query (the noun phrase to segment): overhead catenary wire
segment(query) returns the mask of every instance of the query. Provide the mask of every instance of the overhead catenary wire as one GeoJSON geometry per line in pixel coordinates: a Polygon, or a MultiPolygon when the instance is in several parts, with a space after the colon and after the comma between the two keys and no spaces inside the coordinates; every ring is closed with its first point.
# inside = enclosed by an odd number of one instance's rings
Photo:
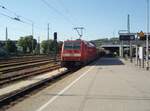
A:
{"type": "MultiPolygon", "coordinates": [[[[39,30],[41,31],[37,31],[36,34],[43,36],[43,33],[42,35],[41,30],[46,31],[46,28],[39,26],[38,25],[34,23],[35,22],[30,19],[26,17],[22,16],[11,10],[2,5],[2,3],[0,3],[0,8],[4,10],[4,12],[0,12],[0,16],[1,15],[10,19],[20,22],[24,24],[29,25],[31,26],[32,24],[32,33],[33,31],[33,22],[34,24],[34,29],[39,30]]],[[[18,36],[22,36],[22,34],[17,34],[19,35],[15,35],[18,36]]],[[[25,35],[24,32],[23,35],[25,35]]],[[[12,31],[12,28],[11,29],[12,31]]],[[[18,30],[17,31],[18,33],[18,30]]]]}
{"type": "Polygon", "coordinates": [[[45,30],[47,29],[42,29],[35,24],[33,20],[29,19],[26,17],[22,16],[11,10],[0,4],[0,7],[3,9],[8,11],[8,12],[13,14],[14,15],[16,16],[14,17],[12,17],[8,15],[2,13],[0,14],[6,17],[8,17],[14,20],[24,23],[28,25],[33,25],[34,23],[34,26],[36,29],[45,30]],[[25,20],[20,19],[22,18],[25,20]],[[30,23],[29,24],[29,22],[30,22],[30,23]]]}
{"type": "Polygon", "coordinates": [[[18,18],[9,16],[10,15],[5,14],[0,12],[0,15],[2,15],[11,19],[14,20],[24,23],[27,23],[23,21],[18,18]]]}
{"type": "Polygon", "coordinates": [[[71,19],[72,20],[77,22],[78,20],[75,18],[74,17],[70,12],[69,10],[65,5],[62,0],[56,0],[61,6],[64,10],[65,12],[71,19]]]}
{"type": "Polygon", "coordinates": [[[3,13],[0,13],[0,14],[13,20],[15,20],[29,25],[30,24],[24,21],[19,18],[20,16],[14,12],[6,8],[5,6],[1,5],[0,6],[1,8],[6,10],[14,14],[16,16],[14,17],[13,17],[3,13]]]}
{"type": "MultiPolygon", "coordinates": [[[[63,2],[62,0],[56,0],[57,4],[59,4],[60,7],[61,5],[61,7],[70,19],[71,20],[75,22],[76,24],[79,23],[78,19],[74,18],[74,15],[73,17],[72,12],[71,14],[69,10],[63,2]]],[[[85,27],[84,30],[83,29],[82,34],[85,33],[85,27]],[[83,33],[83,31],[84,31],[84,32],[83,33]]],[[[73,29],[76,28],[75,26],[73,29]]],[[[79,33],[78,32],[78,34],[79,34],[79,33]]]]}
{"type": "Polygon", "coordinates": [[[6,10],[11,13],[12,13],[16,16],[19,17],[19,15],[18,15],[14,12],[5,7],[6,6],[0,5],[1,8],[6,10]]]}
{"type": "Polygon", "coordinates": [[[15,19],[14,18],[10,16],[0,12],[0,14],[11,19],[15,19]]]}
{"type": "Polygon", "coordinates": [[[33,21],[22,16],[11,10],[2,5],[0,5],[1,8],[6,10],[11,13],[15,15],[17,19],[20,19],[20,17],[26,19],[24,20],[33,21]]]}
{"type": "Polygon", "coordinates": [[[76,25],[71,21],[73,20],[69,20],[71,19],[67,17],[57,9],[50,4],[50,3],[45,0],[41,0],[48,8],[53,10],[54,11],[59,15],[60,15],[68,22],[74,27],[76,25]]]}

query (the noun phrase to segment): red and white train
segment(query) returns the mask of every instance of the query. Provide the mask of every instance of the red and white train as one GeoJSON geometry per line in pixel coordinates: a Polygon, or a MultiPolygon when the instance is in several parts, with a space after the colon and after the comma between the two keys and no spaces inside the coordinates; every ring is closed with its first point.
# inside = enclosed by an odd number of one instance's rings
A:
{"type": "Polygon", "coordinates": [[[77,66],[81,66],[84,65],[97,58],[98,56],[97,50],[95,45],[89,42],[87,42],[83,40],[77,39],[79,40],[70,40],[64,41],[63,46],[62,44],[61,59],[61,64],[63,67],[72,68],[77,66]]]}

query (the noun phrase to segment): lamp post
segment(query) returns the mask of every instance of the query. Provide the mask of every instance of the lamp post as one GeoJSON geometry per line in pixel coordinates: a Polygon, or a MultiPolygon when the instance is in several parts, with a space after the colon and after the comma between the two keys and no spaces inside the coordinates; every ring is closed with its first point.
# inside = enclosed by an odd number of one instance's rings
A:
{"type": "Polygon", "coordinates": [[[147,30],[146,43],[146,70],[149,70],[149,0],[147,0],[147,30]]]}

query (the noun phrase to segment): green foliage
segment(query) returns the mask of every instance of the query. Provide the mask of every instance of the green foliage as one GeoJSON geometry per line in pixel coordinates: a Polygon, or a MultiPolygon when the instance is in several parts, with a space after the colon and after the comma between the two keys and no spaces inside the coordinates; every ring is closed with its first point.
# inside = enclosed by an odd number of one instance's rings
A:
{"type": "MultiPolygon", "coordinates": [[[[45,55],[48,51],[48,41],[47,40],[43,40],[45,41],[42,41],[41,46],[43,50],[43,52],[45,55]]],[[[50,42],[51,41],[49,41],[49,42],[50,42]]]]}
{"type": "Polygon", "coordinates": [[[20,37],[19,41],[18,39],[18,44],[21,48],[22,47],[24,53],[28,52],[27,51],[27,44],[24,37],[20,37]]]}
{"type": "Polygon", "coordinates": [[[21,48],[22,47],[24,53],[30,52],[29,53],[33,52],[33,50],[35,50],[37,44],[37,40],[32,38],[34,37],[31,35],[23,37],[22,37],[18,40],[18,44],[21,48]]]}
{"type": "Polygon", "coordinates": [[[120,40],[119,42],[119,38],[115,37],[117,38],[113,37],[115,38],[110,38],[110,40],[112,43],[113,44],[119,44],[120,40]]]}
{"type": "Polygon", "coordinates": [[[5,49],[6,49],[8,53],[16,53],[17,52],[17,48],[15,42],[11,41],[12,40],[7,40],[5,45],[5,49]]]}
{"type": "Polygon", "coordinates": [[[58,52],[58,46],[59,48],[58,44],[59,45],[56,41],[51,40],[47,41],[49,40],[44,40],[43,42],[42,40],[41,46],[43,50],[43,53],[47,54],[46,53],[48,54],[49,53],[53,54],[58,52]]]}
{"type": "Polygon", "coordinates": [[[113,37],[115,38],[110,38],[110,41],[119,41],[119,38],[117,37],[113,37]]]}

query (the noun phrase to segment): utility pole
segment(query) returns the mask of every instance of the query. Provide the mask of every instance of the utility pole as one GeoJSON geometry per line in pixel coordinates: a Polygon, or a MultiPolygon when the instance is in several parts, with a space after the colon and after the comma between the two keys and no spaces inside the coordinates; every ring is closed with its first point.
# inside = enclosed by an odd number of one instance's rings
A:
{"type": "Polygon", "coordinates": [[[83,31],[84,27],[75,27],[74,30],[76,30],[79,36],[79,39],[81,39],[83,35],[83,31]]]}
{"type": "Polygon", "coordinates": [[[50,40],[49,35],[49,24],[48,22],[47,29],[47,35],[48,45],[48,49],[47,53],[50,54],[50,46],[49,48],[50,44],[50,42],[49,38],[50,40]]]}
{"type": "Polygon", "coordinates": [[[34,36],[34,23],[32,23],[32,36],[34,36]]]}
{"type": "Polygon", "coordinates": [[[8,40],[8,30],[6,26],[6,36],[5,34],[6,38],[6,43],[8,40]]]}
{"type": "Polygon", "coordinates": [[[34,53],[34,23],[32,21],[32,38],[33,36],[32,41],[32,53],[34,53]]]}
{"type": "Polygon", "coordinates": [[[146,70],[149,70],[149,0],[147,0],[147,31],[146,44],[146,70]]]}
{"type": "MultiPolygon", "coordinates": [[[[127,20],[127,25],[128,35],[130,35],[130,15],[128,13],[127,20]]],[[[132,62],[132,44],[131,37],[129,41],[130,49],[130,62],[132,62]]]]}
{"type": "Polygon", "coordinates": [[[122,39],[121,42],[121,48],[120,55],[122,59],[124,56],[124,46],[123,48],[124,44],[122,39]]]}
{"type": "Polygon", "coordinates": [[[38,53],[40,56],[40,36],[38,36],[38,53]]]}
{"type": "Polygon", "coordinates": [[[6,39],[5,46],[7,45],[8,37],[8,30],[6,26],[5,38],[6,39]]]}

